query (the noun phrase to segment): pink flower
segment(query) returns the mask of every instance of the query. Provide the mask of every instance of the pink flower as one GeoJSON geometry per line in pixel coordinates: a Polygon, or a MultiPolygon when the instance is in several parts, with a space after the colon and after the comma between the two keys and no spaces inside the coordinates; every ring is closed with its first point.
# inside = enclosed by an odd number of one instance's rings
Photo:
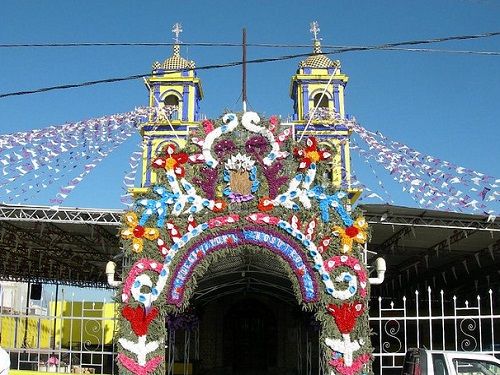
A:
{"type": "Polygon", "coordinates": [[[344,362],[342,357],[333,359],[328,363],[333,367],[340,373],[344,375],[353,375],[359,372],[364,364],[369,362],[371,358],[370,354],[365,353],[359,356],[354,360],[353,364],[349,367],[345,366],[344,362]]]}
{"type": "Polygon", "coordinates": [[[269,130],[273,132],[276,130],[277,126],[279,123],[279,118],[278,120],[277,116],[271,116],[269,119],[269,125],[270,123],[269,130]]]}
{"type": "Polygon", "coordinates": [[[133,374],[142,375],[146,375],[150,373],[155,371],[159,364],[164,361],[164,356],[160,355],[154,357],[147,362],[144,366],[140,365],[132,359],[124,354],[123,353],[119,353],[116,358],[123,366],[133,374]]]}
{"type": "Polygon", "coordinates": [[[203,128],[206,134],[210,133],[214,128],[214,126],[212,122],[210,120],[206,119],[202,122],[202,124],[203,128]]]}

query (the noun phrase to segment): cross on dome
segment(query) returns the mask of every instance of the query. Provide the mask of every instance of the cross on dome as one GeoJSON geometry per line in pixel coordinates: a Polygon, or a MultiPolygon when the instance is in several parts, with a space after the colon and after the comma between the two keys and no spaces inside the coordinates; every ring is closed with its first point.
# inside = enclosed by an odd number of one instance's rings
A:
{"type": "Polygon", "coordinates": [[[181,23],[180,25],[178,22],[173,25],[172,31],[175,35],[175,36],[174,40],[176,44],[179,44],[179,34],[183,32],[181,23]]]}
{"type": "Polygon", "coordinates": [[[314,36],[314,40],[318,40],[317,36],[320,31],[319,25],[317,21],[314,21],[310,23],[310,31],[314,36]]]}

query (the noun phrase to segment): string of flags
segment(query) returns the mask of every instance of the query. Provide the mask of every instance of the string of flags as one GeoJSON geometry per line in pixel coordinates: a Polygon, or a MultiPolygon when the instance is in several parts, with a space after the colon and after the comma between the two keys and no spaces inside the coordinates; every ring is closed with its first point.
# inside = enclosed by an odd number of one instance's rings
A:
{"type": "Polygon", "coordinates": [[[468,168],[462,167],[444,160],[420,153],[406,145],[389,139],[379,132],[371,132],[353,121],[351,125],[353,130],[368,147],[364,149],[359,141],[353,148],[365,160],[375,162],[388,172],[390,177],[402,186],[402,190],[408,193],[420,207],[441,210],[471,213],[495,214],[499,211],[500,191],[500,179],[495,178],[468,168]]]}
{"type": "Polygon", "coordinates": [[[109,116],[35,130],[28,132],[20,132],[0,136],[0,185],[2,200],[6,203],[25,203],[47,188],[57,186],[58,190],[54,197],[49,200],[50,204],[60,205],[86,176],[113,151],[126,141],[129,137],[137,132],[140,122],[144,120],[148,113],[148,109],[139,108],[131,112],[109,116]]]}
{"type": "Polygon", "coordinates": [[[129,170],[124,176],[122,184],[124,192],[125,193],[121,195],[120,200],[123,204],[129,207],[133,205],[133,199],[132,195],[128,189],[134,188],[139,165],[142,159],[142,144],[139,144],[140,150],[134,151],[131,155],[129,159],[129,170]]]}
{"type": "MultiPolygon", "coordinates": [[[[57,193],[49,200],[50,204],[61,205],[84,178],[108,156],[134,134],[150,112],[150,108],[138,108],[130,112],[23,132],[0,135],[0,194],[4,203],[27,203],[48,187],[58,186],[57,193]]],[[[392,197],[375,168],[380,167],[409,194],[419,207],[449,211],[474,213],[497,214],[499,210],[500,192],[500,179],[422,153],[402,143],[392,140],[380,133],[368,130],[353,120],[348,122],[355,135],[351,147],[369,167],[377,181],[378,187],[365,186],[353,172],[351,186],[363,189],[362,199],[373,198],[393,204],[392,197]]],[[[126,205],[132,204],[132,198],[128,191],[135,183],[142,156],[142,145],[129,157],[128,170],[124,175],[122,186],[125,191],[120,200],[126,205]]]]}

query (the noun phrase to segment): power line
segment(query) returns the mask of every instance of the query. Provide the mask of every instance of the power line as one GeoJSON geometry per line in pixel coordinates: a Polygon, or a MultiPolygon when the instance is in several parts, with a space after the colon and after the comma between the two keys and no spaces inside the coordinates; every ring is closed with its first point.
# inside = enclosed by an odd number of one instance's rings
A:
{"type": "MultiPolygon", "coordinates": [[[[489,37],[500,35],[500,32],[490,32],[482,34],[457,36],[453,36],[423,40],[406,41],[393,43],[389,43],[375,46],[355,46],[339,48],[327,52],[321,53],[324,55],[345,53],[348,52],[376,50],[388,50],[397,47],[407,45],[438,43],[454,40],[466,40],[489,37]]],[[[90,86],[106,83],[111,83],[137,79],[151,76],[150,72],[143,74],[138,74],[121,77],[110,78],[71,84],[60,85],[30,90],[13,92],[0,94],[0,98],[15,96],[27,95],[37,93],[66,89],[90,86]]],[[[245,61],[248,64],[263,63],[288,60],[301,57],[308,57],[311,53],[302,53],[300,54],[294,54],[275,57],[254,59],[245,61]]],[[[238,66],[243,64],[243,61],[234,61],[229,63],[207,65],[196,68],[197,71],[204,70],[217,69],[238,66]]],[[[487,52],[490,54],[498,55],[498,52],[487,52]]],[[[175,72],[183,69],[177,70],[169,70],[169,72],[175,72]]]]}
{"type": "Polygon", "coordinates": [[[484,51],[462,50],[448,50],[438,49],[416,48],[410,48],[392,47],[390,48],[385,48],[381,50],[386,51],[393,51],[416,52],[440,53],[461,54],[485,55],[489,56],[500,56],[500,51],[484,51]]]}
{"type": "MultiPolygon", "coordinates": [[[[71,42],[69,43],[22,43],[0,44],[0,48],[24,48],[77,47],[99,47],[122,46],[143,46],[147,47],[168,46],[176,44],[172,42],[71,42]]],[[[500,32],[487,32],[489,33],[443,37],[439,38],[408,41],[387,44],[384,46],[391,46],[433,43],[456,40],[468,40],[494,36],[500,35],[500,32]]],[[[242,43],[220,42],[188,42],[180,44],[186,46],[215,47],[242,47],[242,43]]],[[[248,47],[286,48],[310,48],[311,44],[288,44],[266,43],[246,43],[248,47]]],[[[352,46],[324,45],[322,47],[326,49],[335,49],[352,48],[352,46]]],[[[380,46],[362,46],[367,49],[374,48],[379,49],[380,46]]]]}
{"type": "MultiPolygon", "coordinates": [[[[456,54],[499,55],[500,52],[494,51],[455,50],[431,49],[419,48],[421,49],[411,48],[385,47],[379,46],[326,45],[322,45],[322,49],[329,53],[333,53],[338,50],[342,49],[359,48],[359,51],[375,49],[386,51],[398,51],[421,52],[451,53],[456,54]]],[[[49,44],[0,44],[0,48],[44,47],[84,47],[107,46],[173,46],[175,43],[160,43],[132,42],[130,43],[71,43],[49,44]]],[[[311,44],[280,44],[258,43],[247,43],[247,47],[280,48],[311,48],[311,44]]],[[[182,46],[220,47],[242,47],[242,44],[236,43],[183,43],[182,46]]]]}

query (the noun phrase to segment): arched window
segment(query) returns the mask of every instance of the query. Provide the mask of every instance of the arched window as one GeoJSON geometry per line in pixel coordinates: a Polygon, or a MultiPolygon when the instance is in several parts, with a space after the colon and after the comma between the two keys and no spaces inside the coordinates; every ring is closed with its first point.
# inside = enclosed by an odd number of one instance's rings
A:
{"type": "Polygon", "coordinates": [[[322,95],[322,93],[319,93],[314,96],[314,108],[318,107],[319,108],[324,108],[328,109],[329,105],[328,106],[328,101],[329,99],[327,95],[322,95]],[[319,107],[318,105],[319,102],[319,107]]]}
{"type": "Polygon", "coordinates": [[[174,120],[179,118],[179,98],[175,95],[169,95],[167,96],[166,96],[163,102],[166,113],[169,119],[174,120]]]}
{"type": "Polygon", "coordinates": [[[175,95],[168,95],[164,100],[164,104],[167,106],[171,105],[172,106],[178,106],[179,104],[179,100],[177,96],[175,95]]]}

